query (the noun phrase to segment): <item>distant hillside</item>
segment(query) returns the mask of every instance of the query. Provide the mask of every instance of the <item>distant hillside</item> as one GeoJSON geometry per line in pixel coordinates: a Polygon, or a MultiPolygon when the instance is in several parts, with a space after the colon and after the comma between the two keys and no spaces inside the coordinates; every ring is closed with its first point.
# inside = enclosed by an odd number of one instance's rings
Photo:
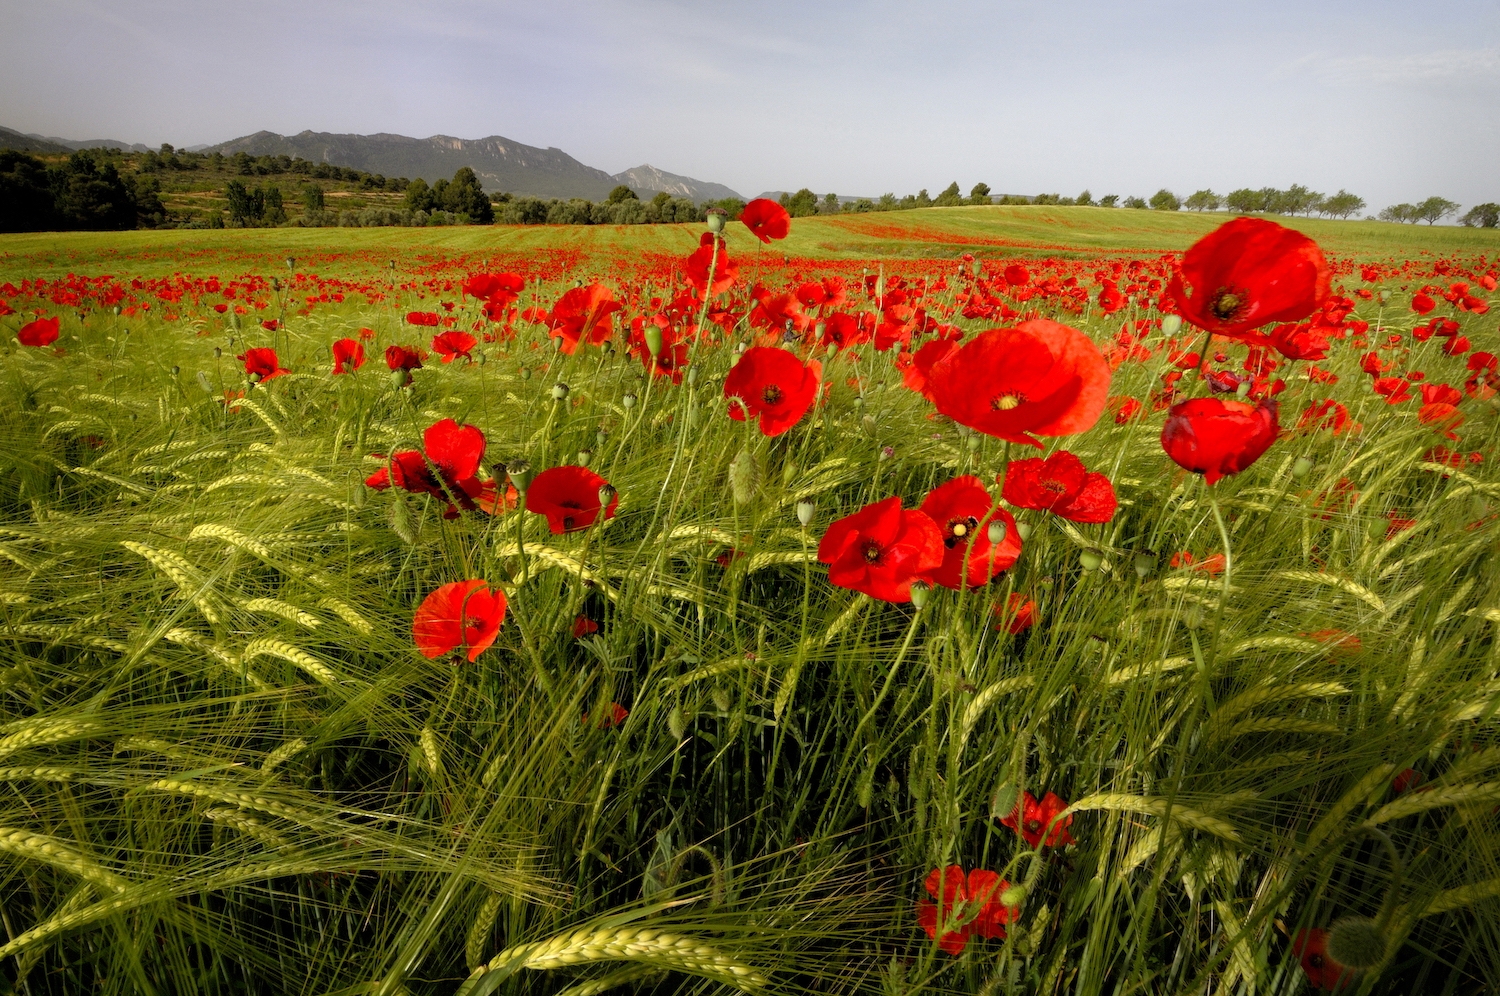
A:
{"type": "MultiPolygon", "coordinates": [[[[24,137],[39,143],[61,147],[63,151],[84,149],[105,148],[139,152],[153,151],[151,147],[140,143],[130,143],[115,139],[102,138],[98,139],[78,140],[66,139],[53,136],[43,136],[27,132],[24,137]]],[[[7,129],[0,130],[10,134],[17,134],[7,129]]]]}
{"type": "Polygon", "coordinates": [[[698,202],[731,198],[744,200],[743,196],[726,186],[666,172],[648,164],[614,174],[612,180],[617,184],[626,184],[638,193],[649,197],[662,191],[698,202]]]}
{"type": "Polygon", "coordinates": [[[0,147],[17,151],[49,155],[72,152],[72,147],[63,145],[56,142],[32,137],[0,126],[0,147]]]}
{"type": "Polygon", "coordinates": [[[603,199],[616,183],[608,173],[582,164],[557,148],[539,149],[498,136],[469,140],[440,135],[422,139],[390,134],[363,135],[304,132],[288,137],[264,131],[207,148],[228,155],[243,151],[251,155],[290,155],[391,176],[420,177],[430,183],[440,178],[451,178],[458,169],[467,165],[475,171],[486,190],[547,197],[603,199]]]}

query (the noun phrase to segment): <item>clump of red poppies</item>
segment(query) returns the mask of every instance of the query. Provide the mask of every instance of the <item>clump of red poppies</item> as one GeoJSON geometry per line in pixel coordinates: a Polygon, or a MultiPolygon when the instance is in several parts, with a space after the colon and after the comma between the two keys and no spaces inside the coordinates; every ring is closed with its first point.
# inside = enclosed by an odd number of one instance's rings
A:
{"type": "MultiPolygon", "coordinates": [[[[497,487],[494,480],[481,481],[478,475],[486,444],[484,434],[475,426],[460,426],[450,417],[433,424],[423,434],[423,450],[396,451],[387,461],[387,465],[366,478],[366,486],[376,490],[385,490],[393,485],[411,493],[428,494],[446,503],[444,518],[457,518],[460,508],[467,510],[481,509],[492,514],[498,510],[497,487]]],[[[513,507],[518,497],[512,486],[505,495],[505,507],[513,507]]]]}
{"type": "Polygon", "coordinates": [[[472,579],[442,585],[425,598],[414,615],[412,626],[413,638],[418,650],[427,658],[436,658],[457,650],[472,662],[495,641],[502,624],[507,604],[505,593],[498,588],[491,591],[487,581],[472,579]]]}
{"type": "Polygon", "coordinates": [[[1006,925],[1014,921],[1019,912],[1017,906],[1005,906],[1000,899],[1011,886],[995,872],[976,868],[965,874],[960,865],[949,865],[941,869],[933,869],[924,880],[924,888],[933,900],[920,900],[917,905],[918,925],[947,953],[955,957],[962,954],[971,938],[1003,939],[1006,935],[1006,925]]]}

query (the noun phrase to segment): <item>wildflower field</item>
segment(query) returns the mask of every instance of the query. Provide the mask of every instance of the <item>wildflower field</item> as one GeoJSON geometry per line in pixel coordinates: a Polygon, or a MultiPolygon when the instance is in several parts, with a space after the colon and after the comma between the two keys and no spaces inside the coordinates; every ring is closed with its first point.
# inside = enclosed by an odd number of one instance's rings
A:
{"type": "Polygon", "coordinates": [[[1500,486],[1499,252],[1490,231],[1066,208],[968,208],[795,220],[763,200],[705,226],[164,232],[0,238],[0,992],[439,994],[538,993],[1479,993],[1500,974],[1500,486]]]}

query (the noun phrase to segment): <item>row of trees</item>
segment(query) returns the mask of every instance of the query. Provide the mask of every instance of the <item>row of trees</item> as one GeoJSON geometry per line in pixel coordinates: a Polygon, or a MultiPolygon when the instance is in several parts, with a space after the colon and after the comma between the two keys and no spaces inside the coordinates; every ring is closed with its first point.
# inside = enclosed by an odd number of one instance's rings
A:
{"type": "Polygon", "coordinates": [[[636,192],[626,185],[618,185],[603,201],[594,202],[584,199],[546,199],[502,193],[493,195],[495,221],[504,224],[662,224],[703,222],[710,208],[721,208],[732,218],[737,217],[746,202],[735,198],[697,203],[687,198],[677,198],[666,192],[659,192],[649,201],[641,201],[636,192]]]}
{"type": "Polygon", "coordinates": [[[451,181],[439,178],[431,187],[421,178],[411,181],[404,193],[403,208],[413,213],[441,211],[465,217],[470,224],[492,224],[496,218],[490,197],[485,194],[475,173],[470,167],[461,167],[451,181]]]}
{"type": "Polygon", "coordinates": [[[154,178],[121,174],[108,155],[92,150],[75,151],[66,161],[50,167],[33,156],[7,149],[0,151],[0,232],[71,230],[122,230],[157,224],[166,217],[159,195],[160,189],[154,178]]]}
{"type": "Polygon", "coordinates": [[[141,153],[135,166],[140,173],[207,171],[229,172],[242,176],[264,176],[289,174],[356,184],[363,190],[384,190],[397,193],[404,193],[410,181],[404,177],[388,178],[383,175],[285,155],[269,155],[253,156],[243,151],[226,156],[219,152],[205,153],[177,149],[165,142],[158,150],[141,153]]]}
{"type": "Polygon", "coordinates": [[[1092,206],[1163,210],[1218,210],[1222,208],[1241,213],[1315,214],[1346,218],[1366,208],[1364,199],[1342,190],[1330,197],[1297,184],[1285,191],[1274,188],[1240,189],[1222,197],[1211,190],[1200,190],[1183,200],[1164,187],[1150,198],[1109,194],[1096,199],[1088,189],[1073,197],[1045,193],[1031,196],[1008,194],[995,196],[987,183],[974,184],[967,196],[963,195],[955,181],[934,198],[925,189],[898,199],[892,192],[877,199],[843,199],[831,192],[820,199],[808,188],[781,195],[780,202],[794,217],[818,214],[855,213],[966,205],[1015,204],[1092,206]]]}

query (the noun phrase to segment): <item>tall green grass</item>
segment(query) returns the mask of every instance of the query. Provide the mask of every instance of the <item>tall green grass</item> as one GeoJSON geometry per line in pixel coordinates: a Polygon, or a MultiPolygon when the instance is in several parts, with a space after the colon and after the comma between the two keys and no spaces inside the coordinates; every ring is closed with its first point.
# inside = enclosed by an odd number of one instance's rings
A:
{"type": "MultiPolygon", "coordinates": [[[[1359,984],[1365,992],[1477,992],[1500,971],[1498,572],[1493,463],[1456,471],[1423,462],[1433,431],[1365,391],[1352,353],[1326,365],[1344,376],[1335,389],[1294,382],[1283,419],[1332,390],[1364,430],[1284,437],[1254,468],[1209,490],[1162,456],[1158,415],[1061,441],[1115,481],[1122,508],[1109,525],[1079,526],[1029,512],[1023,558],[990,589],[934,593],[924,609],[887,605],[829,585],[815,549],[829,521],[895,493],[912,503],[955,474],[1000,472],[1004,446],[935,420],[883,357],[824,357],[827,402],[789,434],[770,441],[727,417],[720,387],[734,350],[700,350],[691,383],[646,386],[639,363],[612,349],[558,355],[540,333],[486,349],[484,364],[430,365],[400,390],[378,369],[398,304],[293,318],[276,342],[291,375],[250,387],[231,356],[272,336],[257,330],[189,337],[161,322],[65,317],[66,357],[11,347],[0,366],[0,982],[23,993],[593,993],[597,992],[1294,993],[1305,987],[1288,935],[1349,916],[1385,917],[1389,955],[1359,984]],[[419,446],[423,428],[449,416],[485,432],[488,464],[524,455],[538,468],[588,458],[620,491],[619,516],[584,533],[557,537],[525,512],[444,520],[431,500],[363,487],[378,454],[419,446]],[[926,872],[948,863],[996,869],[1028,892],[1005,941],[976,940],[955,960],[927,941],[914,916],[926,872]],[[423,659],[409,636],[413,608],[440,583],[474,577],[503,587],[511,603],[498,642],[475,663],[423,659]],[[999,820],[1023,791],[1073,802],[1075,847],[1031,853],[999,820]],[[358,376],[330,377],[326,345],[361,323],[382,330],[358,376]],[[994,608],[1015,591],[1037,601],[1038,624],[1017,638],[995,628],[994,608]],[[1233,564],[1219,575],[1168,566],[1172,552],[1224,553],[1215,502],[1233,564]],[[757,468],[748,501],[731,494],[727,467],[744,451],[757,468]],[[1424,790],[1393,794],[1392,777],[1409,766],[1425,772],[1424,790]],[[614,730],[593,721],[614,701],[630,711],[614,730]],[[1322,499],[1346,479],[1358,496],[1347,505],[1322,499]],[[1418,521],[1388,538],[1391,509],[1418,521]],[[597,620],[597,634],[573,637],[577,617],[597,620]],[[801,499],[817,505],[808,529],[794,513],[801,499]]],[[[1496,411],[1476,403],[1463,430],[1467,446],[1493,452],[1496,411]]],[[[1156,362],[1122,366],[1110,392],[1145,397],[1159,371],[1156,362]]]]}

